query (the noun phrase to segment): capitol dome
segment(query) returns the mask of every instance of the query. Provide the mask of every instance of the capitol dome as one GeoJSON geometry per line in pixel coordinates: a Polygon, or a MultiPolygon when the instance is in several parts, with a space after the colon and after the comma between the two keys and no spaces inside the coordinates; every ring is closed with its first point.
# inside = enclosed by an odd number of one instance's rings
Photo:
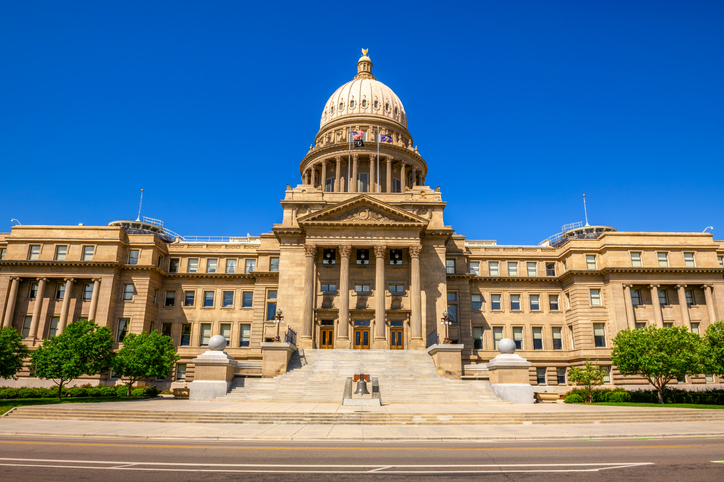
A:
{"type": "Polygon", "coordinates": [[[357,63],[358,72],[354,79],[338,88],[326,103],[321,118],[320,129],[335,121],[349,117],[370,116],[376,116],[396,122],[407,129],[407,120],[405,110],[399,98],[389,87],[375,79],[372,73],[372,61],[366,56],[367,51],[363,49],[363,55],[357,63]]]}

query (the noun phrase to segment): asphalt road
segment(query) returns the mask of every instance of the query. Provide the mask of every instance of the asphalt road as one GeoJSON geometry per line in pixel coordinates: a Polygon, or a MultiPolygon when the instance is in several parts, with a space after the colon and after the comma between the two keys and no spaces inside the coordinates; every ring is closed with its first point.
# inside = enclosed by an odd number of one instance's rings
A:
{"type": "Polygon", "coordinates": [[[552,479],[560,480],[673,481],[724,481],[724,464],[714,461],[724,461],[724,439],[704,438],[644,440],[640,439],[502,443],[387,443],[383,444],[238,442],[193,443],[173,441],[144,441],[125,439],[75,439],[0,437],[0,479],[7,481],[42,481],[83,480],[124,481],[155,480],[164,481],[219,480],[318,481],[337,480],[471,480],[476,479],[518,481],[552,479]]]}

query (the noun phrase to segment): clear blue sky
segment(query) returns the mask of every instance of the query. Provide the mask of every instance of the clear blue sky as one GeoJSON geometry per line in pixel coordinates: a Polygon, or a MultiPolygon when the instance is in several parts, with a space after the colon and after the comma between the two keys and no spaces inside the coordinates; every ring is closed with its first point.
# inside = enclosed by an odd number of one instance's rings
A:
{"type": "Polygon", "coordinates": [[[713,224],[716,239],[724,239],[724,1],[596,1],[354,2],[253,2],[1,1],[0,9],[0,232],[8,232],[12,217],[26,224],[100,224],[137,217],[139,189],[145,189],[143,214],[164,220],[169,228],[184,235],[238,235],[266,233],[281,217],[280,201],[287,183],[299,183],[298,166],[318,130],[321,110],[333,91],[354,76],[361,47],[369,48],[376,77],[392,88],[404,103],[415,142],[429,166],[428,185],[442,188],[447,223],[470,239],[497,239],[500,244],[533,244],[558,231],[562,224],[583,220],[581,193],[587,194],[590,222],[641,231],[700,231],[713,224]]]}

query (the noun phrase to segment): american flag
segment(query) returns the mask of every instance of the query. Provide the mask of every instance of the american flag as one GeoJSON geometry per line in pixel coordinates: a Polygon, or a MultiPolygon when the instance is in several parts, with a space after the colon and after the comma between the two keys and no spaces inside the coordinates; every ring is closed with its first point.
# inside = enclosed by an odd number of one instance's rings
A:
{"type": "Polygon", "coordinates": [[[364,135],[364,132],[362,131],[352,131],[353,139],[354,140],[363,139],[364,135]]]}

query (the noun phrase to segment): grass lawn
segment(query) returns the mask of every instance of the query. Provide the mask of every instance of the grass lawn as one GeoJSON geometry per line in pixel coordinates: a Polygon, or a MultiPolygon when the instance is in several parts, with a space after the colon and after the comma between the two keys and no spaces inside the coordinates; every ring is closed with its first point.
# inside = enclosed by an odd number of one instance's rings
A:
{"type": "Polygon", "coordinates": [[[14,407],[34,405],[40,405],[66,403],[84,403],[107,402],[117,402],[135,400],[139,399],[128,399],[116,397],[79,397],[77,398],[65,398],[59,401],[55,398],[16,399],[4,399],[0,400],[0,416],[14,407]]]}
{"type": "Polygon", "coordinates": [[[617,406],[644,407],[680,408],[695,409],[724,409],[724,405],[716,405],[694,404],[668,404],[646,403],[620,402],[622,403],[604,402],[597,402],[592,405],[617,406]]]}

